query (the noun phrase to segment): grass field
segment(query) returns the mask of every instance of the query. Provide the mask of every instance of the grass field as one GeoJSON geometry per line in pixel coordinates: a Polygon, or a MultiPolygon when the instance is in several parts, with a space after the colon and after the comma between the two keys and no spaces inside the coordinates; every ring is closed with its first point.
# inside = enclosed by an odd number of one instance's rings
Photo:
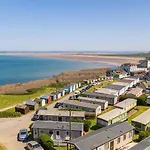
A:
{"type": "Polygon", "coordinates": [[[41,94],[48,93],[52,92],[56,90],[56,88],[51,88],[45,87],[43,88],[42,88],[38,90],[34,93],[32,94],[16,95],[0,95],[0,109],[15,105],[19,103],[21,103],[31,98],[39,97],[41,94]]]}
{"type": "Polygon", "coordinates": [[[115,82],[117,81],[102,81],[101,83],[96,85],[92,87],[88,90],[86,91],[90,92],[93,92],[95,89],[105,87],[110,84],[115,82]]]}
{"type": "Polygon", "coordinates": [[[0,145],[0,150],[6,150],[6,148],[0,145]]]}
{"type": "Polygon", "coordinates": [[[138,116],[145,111],[150,108],[149,106],[137,106],[136,108],[137,110],[134,114],[129,117],[128,116],[128,121],[131,125],[131,120],[138,116]]]}
{"type": "Polygon", "coordinates": [[[53,147],[57,150],[67,150],[67,147],[53,147]]]}

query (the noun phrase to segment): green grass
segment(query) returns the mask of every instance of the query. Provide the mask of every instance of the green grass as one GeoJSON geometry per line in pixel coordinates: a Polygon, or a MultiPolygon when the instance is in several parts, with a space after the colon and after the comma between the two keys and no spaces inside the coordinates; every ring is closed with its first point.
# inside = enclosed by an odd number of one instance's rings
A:
{"type": "Polygon", "coordinates": [[[67,150],[67,147],[53,147],[57,150],[67,150]]]}
{"type": "Polygon", "coordinates": [[[56,90],[56,88],[44,87],[42,89],[41,87],[38,91],[37,89],[36,92],[32,94],[28,94],[16,95],[0,95],[0,109],[9,107],[10,106],[17,105],[15,104],[21,103],[31,98],[35,98],[40,96],[41,94],[48,93],[52,92],[56,90]]]}
{"type": "Polygon", "coordinates": [[[88,90],[86,91],[90,92],[93,92],[95,89],[105,87],[110,84],[115,82],[117,81],[102,81],[101,83],[96,85],[92,87],[88,90]]]}
{"type": "Polygon", "coordinates": [[[132,118],[133,119],[141,114],[145,111],[150,108],[149,106],[137,106],[136,108],[137,110],[134,114],[129,117],[128,116],[128,121],[131,125],[132,118]]]}
{"type": "Polygon", "coordinates": [[[6,150],[6,148],[4,146],[0,145],[0,150],[6,150]]]}

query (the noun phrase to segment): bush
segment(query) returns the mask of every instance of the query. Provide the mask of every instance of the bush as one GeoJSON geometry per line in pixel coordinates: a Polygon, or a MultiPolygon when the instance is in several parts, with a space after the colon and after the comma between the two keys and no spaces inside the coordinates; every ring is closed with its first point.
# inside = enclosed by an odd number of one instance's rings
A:
{"type": "Polygon", "coordinates": [[[12,112],[2,111],[4,112],[0,112],[0,118],[11,118],[20,117],[21,115],[21,113],[19,112],[12,112]]]}
{"type": "Polygon", "coordinates": [[[140,131],[139,134],[139,141],[142,141],[143,140],[149,136],[150,136],[150,132],[146,131],[140,131]]]}
{"type": "Polygon", "coordinates": [[[88,119],[95,119],[95,114],[93,113],[94,114],[86,112],[85,114],[85,118],[88,119]]]}
{"type": "Polygon", "coordinates": [[[41,134],[39,137],[39,142],[44,149],[45,150],[54,150],[53,145],[54,147],[54,143],[50,137],[51,136],[49,136],[46,134],[41,134]]]}
{"type": "Polygon", "coordinates": [[[88,132],[90,128],[92,123],[91,122],[90,120],[85,120],[84,123],[84,131],[87,132],[88,132]]]}
{"type": "Polygon", "coordinates": [[[137,105],[140,106],[138,105],[142,106],[146,106],[147,105],[146,102],[147,97],[144,95],[141,96],[135,99],[137,99],[137,105]]]}

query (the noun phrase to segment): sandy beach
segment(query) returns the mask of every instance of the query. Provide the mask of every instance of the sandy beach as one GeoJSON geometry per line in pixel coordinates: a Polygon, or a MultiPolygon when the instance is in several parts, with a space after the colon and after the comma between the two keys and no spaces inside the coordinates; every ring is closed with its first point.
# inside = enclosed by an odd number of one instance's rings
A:
{"type": "Polygon", "coordinates": [[[54,58],[67,59],[74,60],[87,61],[102,62],[115,65],[120,65],[120,64],[128,62],[136,63],[140,62],[138,61],[145,58],[134,57],[120,56],[114,56],[116,55],[112,56],[102,55],[102,57],[99,53],[99,55],[93,54],[81,54],[65,53],[66,54],[62,53],[41,53],[43,52],[39,53],[23,53],[20,52],[16,53],[9,53],[9,55],[25,56],[34,57],[50,58],[54,58]]]}

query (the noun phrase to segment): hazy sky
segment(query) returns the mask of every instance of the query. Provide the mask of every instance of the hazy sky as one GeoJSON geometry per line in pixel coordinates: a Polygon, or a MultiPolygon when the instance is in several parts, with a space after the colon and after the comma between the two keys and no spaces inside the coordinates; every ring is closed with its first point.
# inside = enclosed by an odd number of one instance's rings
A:
{"type": "Polygon", "coordinates": [[[70,50],[140,50],[150,50],[150,0],[0,0],[0,50],[70,50]]]}

